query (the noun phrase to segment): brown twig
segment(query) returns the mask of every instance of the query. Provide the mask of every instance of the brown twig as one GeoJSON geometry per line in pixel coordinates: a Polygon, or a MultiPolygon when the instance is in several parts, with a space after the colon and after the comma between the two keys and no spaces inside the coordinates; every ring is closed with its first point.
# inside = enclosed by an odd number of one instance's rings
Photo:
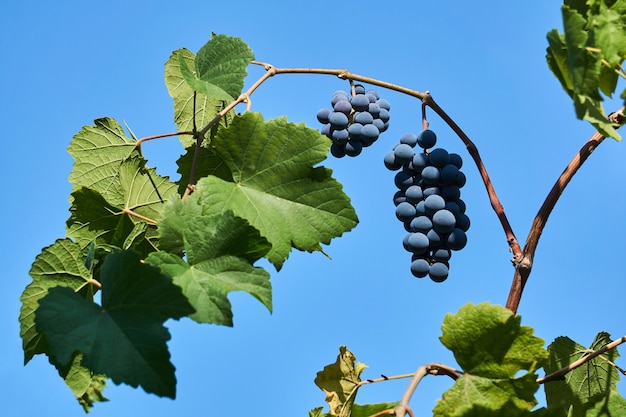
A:
{"type": "MultiPolygon", "coordinates": [[[[505,306],[516,314],[523,291],[530,274],[535,253],[540,237],[547,221],[558,200],[562,194],[565,188],[582,165],[595,149],[604,141],[605,137],[596,131],[587,141],[576,154],[559,177],[547,196],[534,219],[530,230],[521,256],[517,264],[508,298],[505,306]]],[[[619,126],[624,123],[624,106],[621,109],[609,115],[609,120],[619,126]]]]}
{"type": "Polygon", "coordinates": [[[591,352],[584,356],[567,366],[545,376],[545,377],[537,379],[537,383],[542,384],[550,381],[557,380],[561,380],[566,374],[587,362],[604,353],[610,350],[615,348],[626,341],[626,335],[608,344],[601,348],[591,352]]]}
{"type": "Polygon", "coordinates": [[[423,378],[427,375],[446,375],[456,380],[462,375],[462,372],[443,364],[437,363],[432,363],[430,364],[420,366],[415,373],[400,402],[394,409],[396,416],[403,417],[407,413],[412,416],[412,411],[409,406],[409,402],[417,387],[423,378]]]}
{"type": "Polygon", "coordinates": [[[488,194],[491,205],[497,216],[504,230],[509,248],[513,255],[513,264],[520,263],[522,252],[521,248],[504,211],[504,209],[498,197],[476,146],[463,131],[432,98],[428,93],[423,101],[441,117],[463,142],[474,161],[480,174],[488,194]]]}

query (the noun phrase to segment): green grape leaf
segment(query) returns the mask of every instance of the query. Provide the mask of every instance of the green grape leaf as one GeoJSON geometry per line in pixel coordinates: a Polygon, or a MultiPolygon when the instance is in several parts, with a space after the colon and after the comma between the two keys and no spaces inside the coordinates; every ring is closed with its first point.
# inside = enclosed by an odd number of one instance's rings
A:
{"type": "Polygon", "coordinates": [[[272,248],[264,237],[244,219],[234,217],[232,212],[227,212],[222,215],[214,216],[206,216],[202,214],[203,206],[199,203],[198,194],[194,193],[184,200],[176,199],[169,202],[165,207],[163,217],[159,225],[160,248],[171,253],[178,253],[185,250],[186,245],[194,245],[193,239],[199,238],[203,241],[211,241],[212,251],[207,257],[214,257],[230,255],[242,258],[252,264],[263,256],[272,248]],[[202,217],[208,217],[201,224],[208,223],[207,227],[200,234],[191,223],[202,217]],[[185,236],[192,242],[185,244],[185,236]]]}
{"type": "MultiPolygon", "coordinates": [[[[320,242],[328,245],[331,239],[339,236],[355,227],[358,221],[349,199],[342,191],[342,186],[331,175],[331,169],[315,166],[327,157],[329,141],[315,130],[308,128],[303,124],[289,123],[284,117],[265,122],[260,114],[249,112],[236,117],[227,129],[220,129],[213,141],[217,157],[228,166],[233,177],[229,180],[210,175],[198,181],[196,192],[206,214],[216,214],[231,210],[236,216],[244,218],[272,243],[272,250],[265,256],[279,269],[287,258],[292,246],[298,249],[309,251],[321,250],[320,242]]],[[[216,166],[218,162],[211,162],[209,166],[216,166]]]]}
{"type": "Polygon", "coordinates": [[[153,168],[145,168],[143,159],[133,158],[122,162],[118,168],[118,184],[114,186],[119,190],[122,200],[115,204],[110,204],[97,190],[81,187],[72,193],[71,215],[67,222],[67,235],[76,240],[83,248],[94,241],[100,246],[108,246],[121,249],[134,249],[145,255],[155,250],[154,243],[156,236],[156,229],[154,225],[160,218],[163,205],[170,198],[177,195],[177,186],[166,177],[159,176],[153,168]]]}
{"type": "Polygon", "coordinates": [[[251,263],[266,253],[271,247],[263,237],[243,219],[234,217],[231,212],[210,216],[202,215],[193,217],[193,203],[185,203],[174,203],[160,227],[161,239],[164,245],[177,252],[184,248],[187,263],[179,256],[162,251],[149,255],[146,262],[159,267],[163,272],[174,278],[174,283],[180,286],[196,311],[189,317],[200,323],[211,323],[232,326],[232,308],[227,296],[230,291],[245,291],[255,297],[272,312],[270,274],[262,268],[252,266],[251,263]],[[191,209],[185,210],[188,205],[191,209]]]}
{"type": "Polygon", "coordinates": [[[169,178],[158,175],[154,169],[145,167],[143,160],[134,159],[123,162],[120,167],[120,174],[119,178],[124,194],[125,202],[123,208],[134,212],[155,221],[159,220],[163,205],[170,197],[177,196],[177,185],[169,180],[169,178]]]}
{"type": "Polygon", "coordinates": [[[351,417],[370,417],[386,410],[392,409],[397,406],[400,402],[394,402],[390,403],[386,401],[385,403],[371,404],[360,405],[358,404],[354,404],[351,411],[351,417]]]}
{"type": "Polygon", "coordinates": [[[123,205],[125,201],[119,178],[119,168],[122,162],[128,159],[141,157],[139,151],[136,147],[136,141],[127,137],[118,122],[110,118],[95,119],[95,125],[83,127],[81,131],[75,135],[69,146],[68,151],[74,159],[73,169],[70,175],[69,180],[75,188],[84,187],[94,189],[103,196],[106,201],[115,206],[123,205]]]}
{"type": "Polygon", "coordinates": [[[230,95],[220,87],[206,80],[198,79],[192,69],[188,67],[186,61],[179,56],[179,65],[181,73],[185,81],[191,88],[194,91],[216,99],[229,102],[234,100],[234,97],[230,95]]]}
{"type": "Polygon", "coordinates": [[[537,403],[534,394],[539,387],[535,374],[528,373],[519,378],[512,379],[500,379],[486,378],[465,373],[456,380],[452,388],[445,392],[433,411],[435,417],[466,417],[473,416],[494,417],[505,416],[509,417],[530,416],[530,411],[537,403]]]}
{"type": "MultiPolygon", "coordinates": [[[[196,180],[211,175],[228,181],[232,179],[232,174],[230,170],[223,160],[217,156],[214,147],[201,147],[198,152],[198,160],[195,172],[195,176],[196,180]]],[[[182,195],[190,182],[190,176],[193,165],[193,157],[195,150],[195,144],[187,150],[177,161],[178,168],[177,172],[182,176],[179,182],[179,194],[182,195]]]]}
{"type": "Polygon", "coordinates": [[[247,67],[254,58],[254,54],[247,44],[242,39],[221,34],[212,37],[198,52],[195,59],[195,69],[199,79],[209,83],[219,88],[230,96],[235,97],[239,96],[243,88],[245,78],[247,74],[247,67]]]}
{"type": "Polygon", "coordinates": [[[345,417],[349,416],[352,409],[358,388],[361,381],[360,376],[363,371],[367,366],[362,363],[356,361],[356,356],[344,346],[340,346],[339,353],[335,362],[324,367],[324,370],[318,372],[314,381],[317,386],[326,393],[326,401],[330,407],[330,414],[336,416],[345,417]]]}
{"type": "MultiPolygon", "coordinates": [[[[226,105],[225,101],[197,92],[194,96],[194,91],[185,80],[182,73],[181,62],[184,62],[184,68],[195,68],[195,54],[185,48],[174,51],[165,65],[165,83],[169,93],[174,102],[174,120],[178,127],[179,132],[192,132],[196,126],[199,130],[209,123],[226,105]],[[194,111],[194,99],[195,101],[195,114],[194,111]]],[[[179,139],[185,148],[194,149],[195,139],[190,135],[180,135],[179,139]]],[[[226,126],[235,113],[231,111],[226,114],[215,127],[226,126]]],[[[188,151],[186,155],[191,160],[193,153],[188,151]]]]}
{"type": "Polygon", "coordinates": [[[53,362],[62,367],[71,365],[77,352],[83,353],[81,364],[97,374],[107,375],[116,384],[125,383],[135,387],[141,385],[146,392],[174,398],[176,391],[176,380],[166,343],[170,336],[163,324],[168,318],[178,319],[194,312],[178,286],[157,269],[142,262],[138,254],[130,250],[110,254],[106,257],[101,271],[102,297],[102,307],[78,296],[70,289],[62,287],[51,288],[46,296],[40,299],[35,321],[37,330],[44,335],[48,347],[47,352],[53,362]]]}
{"type": "Polygon", "coordinates": [[[85,412],[89,412],[96,402],[105,402],[109,400],[101,394],[106,386],[106,376],[102,375],[97,375],[87,368],[81,365],[82,354],[76,354],[69,370],[61,374],[66,384],[72,391],[85,412]]]}
{"type": "Polygon", "coordinates": [[[562,8],[564,32],[560,34],[555,28],[547,34],[548,44],[546,57],[548,65],[567,93],[573,100],[577,117],[590,122],[602,135],[621,140],[615,125],[608,121],[602,104],[603,94],[610,97],[615,91],[619,73],[626,76],[621,65],[626,57],[626,1],[618,0],[609,5],[602,1],[577,2],[573,1],[566,1],[562,8]]]}
{"type": "Polygon", "coordinates": [[[60,239],[51,245],[44,248],[34,261],[29,273],[33,281],[24,290],[20,299],[22,303],[19,319],[20,323],[20,334],[22,338],[24,352],[25,356],[24,363],[28,363],[35,354],[44,353],[47,349],[45,342],[35,325],[35,313],[38,308],[39,300],[46,295],[51,288],[59,286],[67,287],[72,291],[76,292],[89,299],[93,296],[94,288],[90,283],[91,276],[89,271],[85,266],[81,247],[69,239],[60,239]]]}
{"type": "MultiPolygon", "coordinates": [[[[619,373],[613,364],[619,355],[615,348],[589,361],[566,374],[564,381],[550,381],[545,383],[545,389],[548,407],[565,411],[571,408],[573,417],[600,415],[618,416],[623,414],[593,414],[589,410],[595,409],[599,412],[603,406],[609,404],[616,410],[623,409],[625,401],[617,392],[617,384],[620,378],[619,373]]],[[[609,333],[600,332],[596,337],[590,348],[586,348],[567,337],[559,337],[548,347],[549,359],[544,370],[549,374],[565,367],[591,352],[600,348],[611,342],[609,333]]]]}
{"type": "Polygon", "coordinates": [[[449,314],[445,317],[440,339],[445,346],[453,352],[464,373],[445,394],[434,410],[436,417],[446,417],[491,416],[504,415],[513,417],[530,415],[530,411],[537,403],[534,395],[539,387],[534,371],[542,366],[547,357],[543,340],[534,336],[532,328],[520,325],[520,318],[504,307],[487,303],[476,305],[469,303],[461,308],[457,314],[449,314]],[[518,377],[523,370],[528,371],[518,377]]]}
{"type": "Polygon", "coordinates": [[[86,248],[94,242],[98,248],[106,247],[117,249],[133,249],[145,255],[156,250],[152,240],[156,240],[156,227],[141,221],[135,223],[129,215],[123,213],[119,208],[109,205],[97,191],[82,187],[71,194],[72,203],[70,210],[71,215],[67,222],[67,236],[75,240],[81,248],[86,248]]]}
{"type": "Polygon", "coordinates": [[[476,376],[498,379],[513,378],[520,370],[534,371],[542,366],[548,355],[544,348],[544,341],[533,335],[533,329],[527,326],[520,326],[521,318],[502,306],[485,303],[474,305],[470,303],[461,308],[457,314],[448,314],[445,318],[440,339],[445,346],[453,352],[457,361],[464,371],[476,376]]]}

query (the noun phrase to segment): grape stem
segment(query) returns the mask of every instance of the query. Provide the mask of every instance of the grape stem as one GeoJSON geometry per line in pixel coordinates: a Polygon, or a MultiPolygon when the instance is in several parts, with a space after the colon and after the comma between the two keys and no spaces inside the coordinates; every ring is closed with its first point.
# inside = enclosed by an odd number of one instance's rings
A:
{"type": "MultiPolygon", "coordinates": [[[[565,188],[577,171],[596,148],[604,141],[605,137],[598,132],[595,132],[575,155],[559,177],[547,196],[534,219],[525,243],[523,251],[516,266],[512,283],[506,305],[513,313],[517,312],[522,294],[532,268],[533,261],[535,253],[539,240],[548,218],[565,188]]],[[[624,106],[622,108],[608,115],[608,119],[618,127],[624,123],[624,106]]]]}
{"type": "Polygon", "coordinates": [[[626,341],[626,336],[622,336],[624,337],[619,338],[601,348],[591,352],[575,361],[569,365],[549,374],[542,378],[537,379],[537,383],[541,384],[552,381],[558,380],[562,380],[565,375],[576,368],[610,350],[615,348],[626,341]]]}

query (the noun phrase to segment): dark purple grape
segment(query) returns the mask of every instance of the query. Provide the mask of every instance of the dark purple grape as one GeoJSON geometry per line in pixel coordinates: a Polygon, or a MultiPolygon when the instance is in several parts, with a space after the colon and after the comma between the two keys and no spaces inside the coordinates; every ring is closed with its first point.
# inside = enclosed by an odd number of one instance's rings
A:
{"type": "Polygon", "coordinates": [[[436,134],[431,130],[427,129],[420,132],[417,136],[417,144],[424,149],[429,149],[436,145],[436,134]]]}
{"type": "Polygon", "coordinates": [[[429,262],[422,258],[419,258],[412,261],[410,269],[413,275],[418,278],[422,278],[429,274],[430,267],[429,262]]]}
{"type": "Polygon", "coordinates": [[[325,124],[329,123],[329,116],[331,112],[331,110],[326,108],[321,108],[317,113],[317,118],[320,123],[325,124]]]}
{"type": "Polygon", "coordinates": [[[435,282],[439,283],[444,281],[448,278],[449,268],[447,264],[442,262],[436,262],[430,265],[429,274],[430,278],[435,282]]]}

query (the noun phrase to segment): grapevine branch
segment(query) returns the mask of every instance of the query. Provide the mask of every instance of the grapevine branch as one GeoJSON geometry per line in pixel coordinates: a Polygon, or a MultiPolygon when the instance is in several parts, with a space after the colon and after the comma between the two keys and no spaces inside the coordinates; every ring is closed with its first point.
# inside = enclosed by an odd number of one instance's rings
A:
{"type": "MultiPolygon", "coordinates": [[[[182,199],[192,191],[195,183],[195,173],[199,156],[199,149],[206,134],[222,117],[239,104],[245,102],[250,103],[250,95],[264,82],[275,75],[282,74],[311,74],[332,75],[345,80],[362,82],[399,92],[417,98],[422,101],[422,106],[427,105],[431,107],[450,127],[459,137],[463,141],[476,164],[483,180],[492,206],[501,223],[505,233],[510,250],[513,252],[514,262],[518,262],[521,258],[521,249],[487,172],[476,146],[452,119],[432,98],[429,92],[422,92],[410,89],[406,87],[353,73],[346,69],[294,68],[279,68],[267,63],[252,60],[251,64],[262,66],[266,71],[252,86],[222,110],[205,126],[195,134],[196,140],[196,151],[193,159],[189,184],[182,199]]],[[[425,117],[422,122],[427,125],[425,117]]]]}
{"type": "Polygon", "coordinates": [[[551,381],[558,380],[562,380],[566,374],[587,362],[604,353],[610,350],[615,348],[626,341],[626,335],[608,344],[601,348],[591,352],[588,354],[580,358],[571,364],[541,378],[537,379],[537,382],[540,384],[551,381]]]}
{"type": "MultiPolygon", "coordinates": [[[[526,241],[520,261],[516,267],[509,295],[505,306],[516,314],[522,294],[532,268],[533,259],[539,240],[548,218],[565,188],[578,170],[595,149],[602,143],[605,138],[599,132],[595,132],[576,154],[559,177],[547,196],[534,219],[526,241]]],[[[624,123],[624,106],[617,111],[610,114],[608,118],[611,122],[615,123],[618,127],[624,123]]]]}
{"type": "Polygon", "coordinates": [[[432,363],[430,364],[420,366],[415,373],[400,402],[394,409],[394,414],[399,417],[403,417],[408,413],[410,417],[412,417],[413,413],[411,408],[408,404],[417,387],[423,378],[427,375],[446,375],[456,380],[462,375],[462,372],[443,364],[437,363],[432,363]]]}

